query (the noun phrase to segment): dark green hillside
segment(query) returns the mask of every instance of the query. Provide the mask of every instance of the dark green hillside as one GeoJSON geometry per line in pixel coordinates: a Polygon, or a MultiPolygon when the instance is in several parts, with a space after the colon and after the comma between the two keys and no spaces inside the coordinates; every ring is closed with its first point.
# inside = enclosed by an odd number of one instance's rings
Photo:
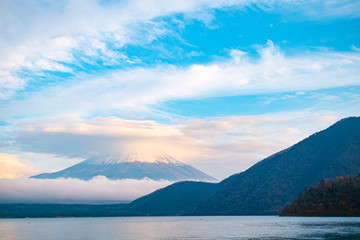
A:
{"type": "Polygon", "coordinates": [[[150,194],[140,198],[132,202],[127,209],[129,211],[133,211],[138,214],[147,215],[182,215],[191,213],[198,204],[208,197],[217,189],[218,185],[213,183],[198,182],[188,181],[183,182],[179,182],[171,185],[167,187],[156,191],[150,194]]]}
{"type": "Polygon", "coordinates": [[[290,204],[285,206],[280,215],[283,216],[360,216],[360,176],[355,177],[339,177],[335,179],[328,179],[324,180],[303,192],[299,197],[290,204]]]}
{"type": "Polygon", "coordinates": [[[246,171],[232,176],[222,182],[222,186],[208,199],[199,205],[194,213],[199,214],[217,215],[220,214],[244,215],[249,214],[279,214],[283,206],[295,199],[301,193],[305,187],[309,187],[325,178],[334,178],[338,176],[357,175],[360,171],[360,117],[352,117],[340,121],[323,131],[316,133],[295,145],[271,156],[258,163],[246,171]]]}

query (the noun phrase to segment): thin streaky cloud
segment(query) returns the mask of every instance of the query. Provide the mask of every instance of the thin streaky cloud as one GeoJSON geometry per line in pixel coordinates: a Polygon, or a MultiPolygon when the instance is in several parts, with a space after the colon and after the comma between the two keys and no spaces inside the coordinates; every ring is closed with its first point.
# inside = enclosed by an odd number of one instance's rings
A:
{"type": "Polygon", "coordinates": [[[147,115],[158,114],[156,107],[167,101],[183,99],[193,99],[223,96],[315,90],[360,85],[359,76],[360,55],[358,52],[344,53],[324,51],[288,56],[269,40],[268,44],[258,50],[260,57],[255,59],[250,57],[244,52],[237,50],[232,50],[230,59],[220,62],[215,62],[208,64],[194,64],[188,67],[177,67],[173,65],[164,65],[153,68],[138,67],[130,70],[115,70],[103,76],[85,80],[86,84],[81,80],[70,83],[64,86],[48,88],[33,94],[24,101],[15,101],[1,108],[3,117],[54,115],[61,114],[85,116],[90,116],[99,111],[121,112],[128,115],[143,113],[147,115]]]}
{"type": "Polygon", "coordinates": [[[125,52],[114,51],[113,46],[120,50],[126,44],[133,44],[138,45],[149,44],[153,41],[174,32],[164,22],[161,18],[178,13],[187,13],[187,18],[197,18],[208,22],[209,17],[200,17],[204,15],[211,15],[208,10],[215,9],[239,8],[256,5],[267,12],[278,6],[284,6],[288,9],[297,9],[307,14],[309,6],[316,12],[311,16],[357,16],[359,5],[356,1],[326,1],[309,1],[305,2],[293,1],[215,1],[206,0],[202,1],[183,1],[179,2],[157,1],[140,1],[116,2],[109,4],[102,4],[97,1],[62,1],[58,3],[50,3],[46,1],[28,1],[24,2],[6,1],[2,2],[0,18],[2,35],[0,39],[1,48],[0,61],[0,88],[1,98],[6,99],[10,97],[18,90],[25,88],[29,79],[20,76],[23,71],[29,72],[35,77],[45,71],[76,73],[74,68],[68,64],[82,68],[84,63],[96,64],[96,61],[101,61],[105,64],[114,65],[131,63],[138,60],[127,57],[125,52]]]}

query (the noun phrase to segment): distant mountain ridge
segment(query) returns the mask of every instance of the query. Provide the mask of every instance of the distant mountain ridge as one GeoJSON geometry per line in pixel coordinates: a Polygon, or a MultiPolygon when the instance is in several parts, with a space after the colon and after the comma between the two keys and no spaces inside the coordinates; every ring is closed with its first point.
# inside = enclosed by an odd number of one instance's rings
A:
{"type": "Polygon", "coordinates": [[[177,160],[169,155],[163,155],[155,156],[143,154],[130,154],[126,155],[100,155],[92,157],[84,161],[58,172],[50,173],[45,173],[33,176],[30,178],[44,179],[67,178],[76,178],[85,180],[89,180],[96,176],[101,175],[113,180],[120,179],[140,179],[147,178],[155,180],[167,180],[171,181],[188,180],[215,181],[216,179],[189,165],[177,160]]]}

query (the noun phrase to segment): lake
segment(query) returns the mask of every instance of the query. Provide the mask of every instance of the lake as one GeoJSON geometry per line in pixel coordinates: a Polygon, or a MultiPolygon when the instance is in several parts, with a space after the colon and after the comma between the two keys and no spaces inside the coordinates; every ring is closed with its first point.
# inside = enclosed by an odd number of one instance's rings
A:
{"type": "Polygon", "coordinates": [[[324,217],[289,217],[267,216],[228,216],[182,217],[119,217],[97,218],[65,218],[11,219],[0,219],[0,239],[108,239],[224,239],[360,239],[360,218],[324,217]]]}

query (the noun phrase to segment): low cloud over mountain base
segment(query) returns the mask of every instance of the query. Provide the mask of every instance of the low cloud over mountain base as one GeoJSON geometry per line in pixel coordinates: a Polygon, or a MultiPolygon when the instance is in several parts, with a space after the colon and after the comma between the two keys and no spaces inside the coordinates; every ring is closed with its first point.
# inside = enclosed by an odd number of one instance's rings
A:
{"type": "Polygon", "coordinates": [[[121,203],[129,202],[139,197],[152,192],[157,189],[162,188],[172,183],[169,181],[156,181],[148,179],[136,180],[132,179],[116,180],[110,180],[103,176],[98,176],[88,181],[85,181],[77,179],[66,179],[62,178],[58,179],[30,179],[26,178],[14,179],[0,179],[0,202],[3,203],[84,203],[112,203],[116,202],[121,203]]]}

